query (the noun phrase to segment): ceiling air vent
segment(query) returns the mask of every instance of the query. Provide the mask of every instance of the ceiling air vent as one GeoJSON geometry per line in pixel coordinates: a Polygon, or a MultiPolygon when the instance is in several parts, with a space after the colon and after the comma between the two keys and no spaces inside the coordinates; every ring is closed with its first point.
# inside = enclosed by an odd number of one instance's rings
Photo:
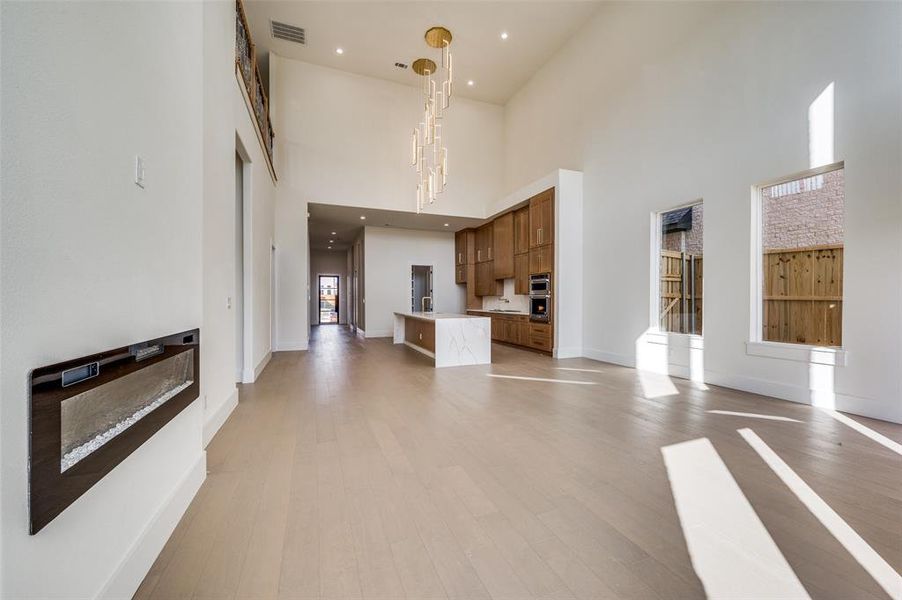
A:
{"type": "Polygon", "coordinates": [[[400,62],[397,62],[393,65],[396,66],[398,68],[403,69],[407,69],[408,67],[408,65],[404,63],[400,62]]]}
{"type": "Polygon", "coordinates": [[[305,29],[284,23],[275,21],[271,21],[271,33],[273,38],[280,39],[304,45],[306,44],[305,35],[305,29]]]}

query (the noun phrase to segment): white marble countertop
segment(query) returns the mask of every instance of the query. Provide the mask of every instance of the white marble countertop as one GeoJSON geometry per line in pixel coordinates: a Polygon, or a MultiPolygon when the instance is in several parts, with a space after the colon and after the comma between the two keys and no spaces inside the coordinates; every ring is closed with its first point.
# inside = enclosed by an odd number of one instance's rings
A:
{"type": "Polygon", "coordinates": [[[434,359],[435,368],[491,363],[491,320],[488,315],[471,315],[447,313],[411,312],[393,312],[394,328],[393,343],[404,344],[413,349],[434,359]],[[413,322],[429,322],[434,330],[434,338],[428,334],[424,337],[423,327],[413,322]]]}
{"type": "Polygon", "coordinates": [[[525,311],[505,311],[499,310],[477,309],[468,309],[468,312],[484,314],[500,315],[523,316],[529,316],[529,313],[525,311]]]}
{"type": "Polygon", "coordinates": [[[393,313],[398,316],[426,321],[428,321],[462,319],[468,319],[485,318],[480,316],[462,314],[448,313],[418,312],[396,312],[393,313]]]}

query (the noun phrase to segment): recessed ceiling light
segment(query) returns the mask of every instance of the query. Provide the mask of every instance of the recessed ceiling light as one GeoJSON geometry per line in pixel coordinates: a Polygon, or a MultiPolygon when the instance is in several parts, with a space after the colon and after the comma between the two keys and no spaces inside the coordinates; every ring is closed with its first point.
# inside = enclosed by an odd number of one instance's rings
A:
{"type": "Polygon", "coordinates": [[[332,246],[328,246],[328,249],[332,249],[332,246]]]}
{"type": "Polygon", "coordinates": [[[335,231],[334,231],[330,233],[332,234],[330,235],[337,235],[335,231]]]}
{"type": "Polygon", "coordinates": [[[333,243],[333,239],[332,241],[330,238],[329,243],[333,243]]]}
{"type": "Polygon", "coordinates": [[[365,220],[366,218],[366,216],[361,215],[360,218],[361,220],[365,220]]]}
{"type": "Polygon", "coordinates": [[[335,49],[336,54],[342,55],[344,51],[343,48],[339,47],[335,49]]]}
{"type": "Polygon", "coordinates": [[[468,80],[467,83],[468,86],[474,86],[475,84],[476,83],[472,80],[468,80]]]}
{"type": "Polygon", "coordinates": [[[508,33],[505,31],[503,31],[500,35],[501,39],[503,40],[507,40],[509,36],[508,37],[508,33]]]}
{"type": "Polygon", "coordinates": [[[444,227],[448,227],[449,225],[449,223],[444,223],[444,227]]]}

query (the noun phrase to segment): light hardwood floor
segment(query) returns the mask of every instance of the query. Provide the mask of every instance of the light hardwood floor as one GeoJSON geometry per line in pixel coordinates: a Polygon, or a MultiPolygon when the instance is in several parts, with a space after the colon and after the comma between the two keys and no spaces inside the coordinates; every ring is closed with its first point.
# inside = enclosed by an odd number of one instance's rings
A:
{"type": "MultiPolygon", "coordinates": [[[[531,598],[694,598],[706,595],[687,548],[660,448],[693,439],[708,438],[805,589],[812,598],[887,598],[883,589],[759,457],[736,429],[750,427],[897,572],[902,566],[902,475],[899,455],[817,409],[721,388],[706,388],[678,379],[641,376],[634,370],[583,359],[559,360],[495,344],[492,365],[435,370],[424,356],[385,339],[363,341],[337,325],[316,327],[309,352],[277,353],[256,384],[241,387],[239,406],[208,447],[208,478],[139,589],[136,598],[412,598],[510,599],[531,598]],[[798,423],[711,413],[709,409],[790,417],[798,423]],[[584,384],[489,377],[489,374],[588,382],[584,384]]],[[[896,442],[902,441],[902,426],[855,417],[858,421],[896,442]]]]}

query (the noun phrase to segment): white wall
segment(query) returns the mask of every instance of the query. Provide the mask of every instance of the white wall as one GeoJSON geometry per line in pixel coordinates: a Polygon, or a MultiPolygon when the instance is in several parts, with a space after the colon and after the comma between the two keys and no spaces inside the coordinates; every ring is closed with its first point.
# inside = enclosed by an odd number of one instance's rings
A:
{"type": "Polygon", "coordinates": [[[235,280],[235,159],[236,147],[245,160],[244,196],[245,208],[245,274],[244,297],[246,344],[242,378],[252,382],[271,351],[270,241],[274,238],[274,220],[275,184],[271,178],[234,68],[235,50],[234,5],[223,0],[203,3],[204,75],[204,223],[203,242],[204,264],[204,323],[202,335],[204,341],[202,391],[206,400],[205,421],[205,441],[209,441],[237,404],[237,390],[235,385],[237,298],[240,291],[235,280]]]}
{"type": "Polygon", "coordinates": [[[276,313],[275,350],[289,351],[307,349],[310,323],[308,305],[310,299],[309,274],[309,254],[307,204],[311,200],[306,192],[307,179],[301,166],[305,158],[305,140],[298,135],[304,121],[315,116],[298,113],[293,95],[298,91],[286,83],[282,65],[287,62],[274,55],[270,55],[270,108],[273,125],[277,173],[279,177],[275,207],[275,234],[277,250],[276,313]]]}
{"type": "Polygon", "coordinates": [[[205,443],[209,440],[237,403],[237,389],[235,385],[235,317],[228,307],[227,298],[235,296],[234,221],[235,184],[234,167],[226,169],[227,160],[234,162],[235,147],[232,103],[221,101],[235,93],[233,69],[228,61],[229,51],[234,56],[234,42],[227,33],[235,28],[223,29],[226,23],[231,24],[233,18],[225,3],[208,2],[203,6],[204,72],[203,88],[204,98],[204,158],[203,309],[204,319],[202,333],[204,348],[202,355],[203,376],[201,380],[202,394],[205,398],[205,443]]]}
{"type": "Polygon", "coordinates": [[[705,377],[708,381],[806,402],[810,396],[809,364],[746,355],[750,316],[750,185],[809,168],[807,108],[826,86],[835,81],[835,160],[844,160],[846,177],[844,339],[850,362],[817,387],[831,386],[838,409],[902,422],[902,384],[898,375],[902,360],[902,203],[898,170],[902,160],[902,60],[900,28],[902,6],[897,3],[609,3],[508,103],[505,113],[505,190],[514,190],[558,167],[584,171],[584,351],[589,356],[635,365],[638,341],[649,326],[650,213],[701,198],[705,201],[705,377]]]}
{"type": "Polygon", "coordinates": [[[339,321],[342,325],[348,322],[347,308],[348,300],[348,280],[347,276],[348,262],[348,253],[344,251],[312,250],[310,256],[310,279],[312,292],[310,296],[310,324],[317,324],[319,319],[318,275],[339,275],[339,321]]]}
{"type": "MultiPolygon", "coordinates": [[[[271,55],[269,64],[276,65],[275,77],[281,102],[277,132],[281,147],[287,146],[286,167],[297,180],[295,191],[303,201],[397,210],[415,210],[416,175],[409,163],[410,135],[420,116],[421,96],[418,88],[349,73],[271,55]]],[[[502,107],[457,97],[445,117],[445,142],[449,155],[449,182],[446,191],[427,211],[446,215],[484,217],[486,206],[501,194],[500,167],[502,163],[502,107]]]]}
{"type": "Polygon", "coordinates": [[[436,312],[461,313],[465,311],[465,289],[454,284],[454,233],[442,232],[366,227],[364,232],[365,242],[365,307],[366,337],[384,337],[393,335],[393,311],[406,312],[411,310],[411,266],[416,265],[432,265],[434,306],[436,312]]]}
{"type": "Polygon", "coordinates": [[[0,274],[0,317],[3,322],[0,421],[2,431],[0,596],[11,598],[91,598],[102,592],[127,598],[133,592],[203,479],[205,463],[202,441],[202,402],[193,403],[40,532],[29,537],[27,502],[28,420],[28,372],[36,367],[202,325],[203,121],[202,6],[198,3],[2,2],[2,20],[2,270],[0,274]],[[146,189],[133,184],[135,154],[146,158],[146,189]]]}

